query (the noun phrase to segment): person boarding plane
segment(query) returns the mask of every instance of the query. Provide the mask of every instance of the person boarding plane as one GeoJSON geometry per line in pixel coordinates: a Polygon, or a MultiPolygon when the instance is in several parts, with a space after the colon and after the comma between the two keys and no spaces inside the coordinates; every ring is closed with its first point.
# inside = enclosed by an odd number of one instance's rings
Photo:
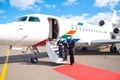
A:
{"type": "Polygon", "coordinates": [[[10,45],[10,47],[11,49],[15,47],[16,46],[28,46],[34,54],[32,57],[31,60],[32,63],[37,63],[38,61],[37,57],[35,54],[39,52],[37,48],[37,46],[46,45],[46,49],[47,53],[52,61],[56,63],[63,63],[63,60],[59,58],[57,54],[58,54],[55,42],[57,41],[60,36],[63,39],[67,39],[69,40],[70,35],[73,35],[73,39],[75,40],[75,46],[83,47],[96,46],[96,47],[104,45],[111,45],[110,49],[112,52],[116,52],[116,50],[113,45],[117,43],[120,43],[120,40],[116,39],[113,39],[113,32],[115,35],[119,33],[119,29],[118,28],[114,28],[113,29],[112,24],[115,23],[116,15],[116,11],[114,11],[113,16],[111,20],[111,22],[106,22],[103,20],[102,19],[99,23],[99,26],[95,25],[88,24],[80,21],[75,21],[58,17],[49,15],[39,14],[33,14],[25,15],[19,18],[17,21],[5,24],[0,24],[0,45],[10,45]]]}

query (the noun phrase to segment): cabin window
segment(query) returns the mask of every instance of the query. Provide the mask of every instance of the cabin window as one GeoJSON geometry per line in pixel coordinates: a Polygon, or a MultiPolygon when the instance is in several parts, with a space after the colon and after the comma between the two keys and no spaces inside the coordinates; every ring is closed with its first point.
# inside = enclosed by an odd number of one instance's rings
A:
{"type": "Polygon", "coordinates": [[[27,21],[32,22],[40,22],[39,18],[37,17],[29,17],[29,20],[27,21]]]}
{"type": "Polygon", "coordinates": [[[79,29],[80,30],[81,30],[80,26],[79,29]]]}
{"type": "Polygon", "coordinates": [[[75,25],[76,29],[77,31],[78,29],[77,25],[76,27],[75,25]]]}
{"type": "Polygon", "coordinates": [[[21,17],[17,20],[18,22],[22,21],[26,21],[27,20],[27,16],[23,16],[25,17],[21,17]]]}

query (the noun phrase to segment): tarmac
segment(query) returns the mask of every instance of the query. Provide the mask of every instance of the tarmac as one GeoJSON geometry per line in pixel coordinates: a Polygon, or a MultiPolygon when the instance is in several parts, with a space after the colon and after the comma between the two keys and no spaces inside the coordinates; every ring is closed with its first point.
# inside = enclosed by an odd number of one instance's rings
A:
{"type": "MultiPolygon", "coordinates": [[[[21,53],[21,51],[15,51],[11,50],[10,51],[8,46],[0,46],[0,78],[3,77],[5,78],[2,80],[74,80],[74,79],[68,76],[62,74],[53,70],[53,68],[64,65],[69,64],[69,56],[68,54],[68,59],[66,64],[56,64],[52,62],[51,61],[48,56],[47,54],[44,46],[39,47],[40,53],[38,56],[38,63],[36,64],[32,64],[30,61],[30,59],[32,55],[33,54],[29,51],[26,53],[21,53]],[[4,66],[6,59],[6,58],[8,51],[9,51],[9,57],[6,68],[8,69],[4,70],[4,66]],[[2,72],[7,72],[3,75],[2,76],[2,72]]],[[[104,50],[100,52],[94,49],[91,49],[87,51],[79,51],[78,48],[75,52],[75,62],[81,64],[92,66],[94,67],[103,69],[108,70],[115,72],[120,72],[120,53],[111,53],[107,51],[104,51],[104,50]]]]}

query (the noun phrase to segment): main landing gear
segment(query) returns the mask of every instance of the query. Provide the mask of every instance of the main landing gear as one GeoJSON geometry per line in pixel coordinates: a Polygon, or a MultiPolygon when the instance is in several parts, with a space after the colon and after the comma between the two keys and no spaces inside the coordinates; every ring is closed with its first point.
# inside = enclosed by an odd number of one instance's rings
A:
{"type": "Polygon", "coordinates": [[[37,56],[39,52],[36,46],[35,46],[30,47],[29,45],[30,50],[32,51],[33,55],[31,58],[31,63],[37,63],[38,61],[38,60],[37,56]]]}
{"type": "Polygon", "coordinates": [[[116,45],[114,43],[112,46],[111,44],[110,51],[111,52],[117,53],[119,50],[118,50],[116,45]]]}

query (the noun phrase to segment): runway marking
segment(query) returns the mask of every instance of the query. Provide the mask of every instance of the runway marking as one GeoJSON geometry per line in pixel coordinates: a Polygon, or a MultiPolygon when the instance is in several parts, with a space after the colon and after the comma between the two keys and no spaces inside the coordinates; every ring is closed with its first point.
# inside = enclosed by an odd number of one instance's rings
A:
{"type": "Polygon", "coordinates": [[[3,67],[0,78],[0,80],[5,80],[5,79],[7,68],[8,63],[7,65],[9,57],[9,50],[5,49],[3,50],[6,50],[7,56],[6,54],[6,59],[4,64],[3,67]]]}

